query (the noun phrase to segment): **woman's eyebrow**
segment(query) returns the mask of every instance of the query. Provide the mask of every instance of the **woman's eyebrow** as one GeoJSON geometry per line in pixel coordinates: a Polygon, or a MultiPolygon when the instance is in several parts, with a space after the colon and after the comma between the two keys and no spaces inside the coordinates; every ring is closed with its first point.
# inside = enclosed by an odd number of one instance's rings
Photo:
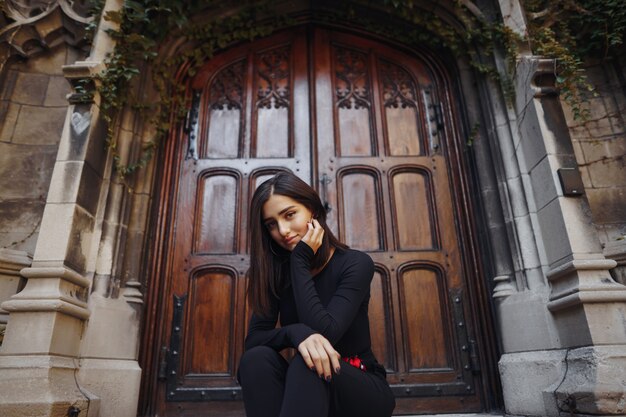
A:
{"type": "MultiPolygon", "coordinates": [[[[293,205],[285,208],[278,213],[279,216],[286,212],[287,211],[296,207],[297,206],[293,205]]],[[[270,217],[263,220],[265,223],[272,220],[272,218],[270,217]]]]}

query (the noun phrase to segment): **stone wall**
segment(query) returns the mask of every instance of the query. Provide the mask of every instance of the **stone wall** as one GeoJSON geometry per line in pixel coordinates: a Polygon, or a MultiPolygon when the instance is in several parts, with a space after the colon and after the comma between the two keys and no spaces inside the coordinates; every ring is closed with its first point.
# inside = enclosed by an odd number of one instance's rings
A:
{"type": "Polygon", "coordinates": [[[612,245],[626,238],[626,49],[620,58],[590,63],[587,69],[588,80],[596,88],[597,96],[589,99],[590,118],[586,121],[574,120],[571,110],[564,102],[564,108],[578,163],[591,209],[593,219],[603,246],[612,245]]]}
{"type": "Polygon", "coordinates": [[[24,251],[32,255],[34,251],[52,172],[67,111],[66,95],[71,91],[69,85],[62,73],[62,66],[76,61],[80,54],[72,47],[61,44],[54,48],[24,61],[15,62],[7,68],[0,86],[0,248],[24,251]]]}
{"type": "Polygon", "coordinates": [[[617,267],[610,272],[616,281],[626,285],[626,47],[619,56],[610,59],[588,63],[587,72],[588,80],[596,89],[596,95],[589,98],[588,106],[590,118],[584,121],[573,119],[571,108],[564,103],[564,108],[585,190],[590,205],[592,218],[597,230],[606,257],[617,261],[617,267]]]}

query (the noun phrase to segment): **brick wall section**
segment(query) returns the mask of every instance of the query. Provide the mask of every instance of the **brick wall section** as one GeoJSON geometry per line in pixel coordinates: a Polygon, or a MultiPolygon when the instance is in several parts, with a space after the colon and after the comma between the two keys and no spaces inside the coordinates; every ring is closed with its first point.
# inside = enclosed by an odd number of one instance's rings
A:
{"type": "Polygon", "coordinates": [[[9,67],[0,88],[0,247],[26,251],[32,254],[34,251],[47,194],[68,105],[66,96],[70,91],[69,85],[62,73],[62,65],[75,62],[79,58],[77,52],[71,47],[62,45],[24,62],[17,62],[9,67]]]}
{"type": "Polygon", "coordinates": [[[564,102],[564,108],[581,173],[592,212],[592,217],[597,228],[601,242],[605,245],[625,238],[626,234],[626,50],[618,59],[590,64],[587,69],[588,79],[596,89],[598,96],[590,98],[589,107],[591,118],[584,122],[575,120],[568,106],[564,102]]]}

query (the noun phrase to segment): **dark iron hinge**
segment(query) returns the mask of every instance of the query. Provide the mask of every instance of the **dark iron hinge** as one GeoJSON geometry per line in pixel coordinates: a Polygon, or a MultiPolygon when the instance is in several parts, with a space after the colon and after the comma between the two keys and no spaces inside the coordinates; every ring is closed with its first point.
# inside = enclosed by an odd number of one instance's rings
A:
{"type": "Polygon", "coordinates": [[[477,373],[481,372],[480,360],[479,359],[477,342],[475,340],[471,339],[469,340],[470,352],[470,361],[473,373],[477,373]]]}
{"type": "Polygon", "coordinates": [[[160,380],[166,380],[167,376],[168,356],[168,349],[166,346],[162,346],[161,351],[161,360],[159,365],[158,378],[160,380]]]}

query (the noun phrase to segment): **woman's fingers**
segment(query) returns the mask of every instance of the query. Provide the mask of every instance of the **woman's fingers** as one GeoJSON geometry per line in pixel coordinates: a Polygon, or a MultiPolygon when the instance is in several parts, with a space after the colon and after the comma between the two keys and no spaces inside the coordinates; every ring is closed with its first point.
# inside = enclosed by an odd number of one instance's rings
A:
{"type": "Polygon", "coordinates": [[[303,341],[298,347],[298,350],[306,364],[309,369],[314,370],[315,370],[315,365],[307,348],[304,343],[303,341]]]}
{"type": "Polygon", "coordinates": [[[298,347],[298,349],[308,367],[316,371],[319,376],[327,381],[331,381],[333,370],[336,374],[340,366],[339,359],[340,355],[336,352],[328,340],[319,334],[314,334],[305,339],[298,347]]]}
{"type": "Polygon", "coordinates": [[[301,238],[305,243],[310,246],[312,250],[316,253],[323,241],[324,229],[316,219],[312,219],[307,225],[307,233],[301,238]]]}
{"type": "Polygon", "coordinates": [[[339,374],[341,369],[340,364],[340,360],[341,356],[340,355],[332,346],[328,341],[326,341],[325,348],[330,360],[330,365],[336,374],[339,374]]]}

